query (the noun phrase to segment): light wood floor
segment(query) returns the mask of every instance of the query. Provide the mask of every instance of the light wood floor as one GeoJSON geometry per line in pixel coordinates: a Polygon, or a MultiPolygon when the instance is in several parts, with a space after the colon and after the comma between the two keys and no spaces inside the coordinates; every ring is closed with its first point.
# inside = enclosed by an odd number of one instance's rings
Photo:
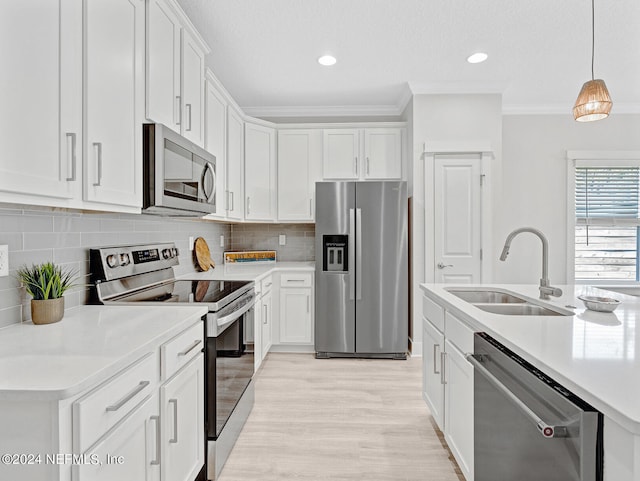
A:
{"type": "Polygon", "coordinates": [[[433,420],[421,396],[421,359],[416,358],[405,361],[388,360],[335,359],[317,360],[310,354],[270,353],[255,377],[256,389],[255,406],[222,472],[219,481],[279,481],[288,480],[331,481],[363,480],[370,481],[464,481],[442,438],[442,434],[434,428],[433,420]]]}

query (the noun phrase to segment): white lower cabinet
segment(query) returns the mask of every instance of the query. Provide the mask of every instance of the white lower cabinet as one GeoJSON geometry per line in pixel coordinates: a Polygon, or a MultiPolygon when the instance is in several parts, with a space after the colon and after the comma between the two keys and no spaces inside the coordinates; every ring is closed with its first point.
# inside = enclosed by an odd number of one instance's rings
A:
{"type": "Polygon", "coordinates": [[[422,300],[424,316],[423,321],[423,380],[422,395],[436,423],[445,436],[446,441],[466,480],[473,481],[474,455],[474,371],[472,365],[465,359],[465,353],[473,351],[473,331],[459,319],[426,297],[422,300]],[[443,333],[436,325],[443,327],[443,333]]]}
{"type": "Polygon", "coordinates": [[[282,273],[280,285],[279,308],[279,343],[286,344],[308,345],[313,344],[313,300],[312,273],[282,273]]]}
{"type": "Polygon", "coordinates": [[[160,481],[161,458],[160,447],[160,418],[158,408],[158,396],[154,394],[139,406],[112,431],[84,453],[88,462],[77,466],[75,480],[80,481],[111,481],[116,479],[120,481],[160,481]]]}
{"type": "Polygon", "coordinates": [[[160,400],[162,421],[161,428],[161,449],[162,465],[161,480],[166,481],[193,481],[204,464],[204,375],[203,354],[199,354],[194,360],[160,388],[160,400]]]}

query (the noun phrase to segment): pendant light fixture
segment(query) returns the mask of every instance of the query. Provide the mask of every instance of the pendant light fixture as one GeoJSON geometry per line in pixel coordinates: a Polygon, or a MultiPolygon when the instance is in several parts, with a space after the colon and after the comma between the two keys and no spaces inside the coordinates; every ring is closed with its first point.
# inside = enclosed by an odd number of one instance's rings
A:
{"type": "Polygon", "coordinates": [[[585,122],[599,120],[608,117],[612,106],[612,102],[604,80],[594,78],[594,58],[595,36],[595,13],[594,0],[592,0],[592,44],[591,67],[592,79],[584,83],[573,108],[574,120],[581,122],[585,122]]]}

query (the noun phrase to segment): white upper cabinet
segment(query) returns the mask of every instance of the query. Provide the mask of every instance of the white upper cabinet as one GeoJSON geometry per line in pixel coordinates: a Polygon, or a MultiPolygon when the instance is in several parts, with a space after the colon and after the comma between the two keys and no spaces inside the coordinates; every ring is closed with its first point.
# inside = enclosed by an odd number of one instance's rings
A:
{"type": "Polygon", "coordinates": [[[215,83],[209,79],[206,81],[205,104],[205,149],[216,156],[216,212],[213,216],[222,218],[226,217],[228,199],[226,193],[226,176],[227,170],[226,165],[227,161],[226,148],[227,116],[227,102],[217,89],[215,83]]]}
{"type": "Polygon", "coordinates": [[[209,50],[180,8],[174,0],[147,0],[147,57],[146,61],[147,77],[146,114],[150,121],[161,123],[166,125],[198,145],[204,147],[204,91],[205,73],[204,58],[209,50]]]}
{"type": "Polygon", "coordinates": [[[276,159],[275,130],[261,125],[245,123],[245,196],[246,200],[245,207],[245,220],[275,221],[276,201],[276,159]]]}
{"type": "Polygon", "coordinates": [[[142,134],[141,130],[144,64],[144,0],[91,0],[85,2],[85,135],[84,150],[85,200],[111,204],[118,204],[141,207],[142,202],[142,134]]]}
{"type": "Polygon", "coordinates": [[[324,129],[323,178],[327,180],[361,180],[402,179],[403,149],[403,128],[396,128],[332,129],[324,129]]]}
{"type": "Polygon", "coordinates": [[[398,128],[364,129],[364,162],[363,175],[365,179],[402,179],[402,130],[398,128]]]}
{"type": "Polygon", "coordinates": [[[242,220],[244,215],[244,191],[243,187],[244,169],[244,122],[238,112],[231,108],[227,108],[227,188],[225,197],[227,209],[227,216],[229,219],[242,220]]]}
{"type": "Polygon", "coordinates": [[[360,174],[359,129],[325,129],[323,133],[324,138],[323,147],[323,178],[328,180],[335,179],[358,179],[360,174]]]}
{"type": "Polygon", "coordinates": [[[22,1],[0,1],[0,49],[2,61],[2,74],[0,78],[0,103],[2,110],[0,117],[0,137],[3,153],[0,157],[0,191],[60,198],[79,197],[82,182],[78,164],[81,160],[82,132],[82,0],[62,0],[54,3],[49,0],[31,0],[27,9],[22,1]]]}
{"type": "Polygon", "coordinates": [[[322,130],[280,130],[278,134],[278,172],[277,195],[278,221],[314,221],[315,182],[321,180],[322,144],[322,130]]]}

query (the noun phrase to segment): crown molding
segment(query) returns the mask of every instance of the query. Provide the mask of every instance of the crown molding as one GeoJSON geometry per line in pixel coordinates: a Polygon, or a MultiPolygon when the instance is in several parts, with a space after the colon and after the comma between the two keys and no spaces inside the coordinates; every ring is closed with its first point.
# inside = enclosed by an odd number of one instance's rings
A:
{"type": "Polygon", "coordinates": [[[260,107],[243,107],[242,109],[246,115],[254,117],[263,117],[272,118],[287,117],[291,118],[298,117],[341,117],[345,116],[362,117],[395,116],[400,115],[398,111],[398,106],[394,105],[347,105],[343,106],[282,106],[260,107]]]}

